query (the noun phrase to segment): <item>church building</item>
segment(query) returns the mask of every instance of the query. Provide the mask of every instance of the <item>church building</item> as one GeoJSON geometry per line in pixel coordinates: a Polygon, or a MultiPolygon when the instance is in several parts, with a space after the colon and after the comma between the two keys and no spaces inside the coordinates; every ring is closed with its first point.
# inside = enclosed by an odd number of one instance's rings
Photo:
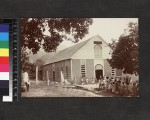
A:
{"type": "Polygon", "coordinates": [[[90,83],[92,80],[92,78],[97,79],[99,79],[101,75],[102,76],[110,76],[108,77],[115,76],[122,76],[122,70],[112,69],[107,60],[107,59],[111,58],[111,49],[106,41],[105,41],[98,35],[84,41],[60,51],[50,58],[43,66],[43,79],[45,80],[49,79],[51,81],[60,82],[61,80],[61,72],[62,72],[64,76],[68,81],[72,83],[79,84],[81,83],[81,78],[84,78],[85,80],[87,77],[90,83]]]}

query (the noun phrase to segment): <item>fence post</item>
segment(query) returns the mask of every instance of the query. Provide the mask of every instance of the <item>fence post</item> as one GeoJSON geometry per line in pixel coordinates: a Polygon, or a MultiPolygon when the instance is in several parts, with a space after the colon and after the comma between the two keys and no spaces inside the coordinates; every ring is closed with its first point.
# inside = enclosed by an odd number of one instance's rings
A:
{"type": "Polygon", "coordinates": [[[38,82],[38,66],[36,66],[36,86],[38,82]]]}
{"type": "Polygon", "coordinates": [[[47,70],[47,83],[49,87],[49,74],[47,70]]]}

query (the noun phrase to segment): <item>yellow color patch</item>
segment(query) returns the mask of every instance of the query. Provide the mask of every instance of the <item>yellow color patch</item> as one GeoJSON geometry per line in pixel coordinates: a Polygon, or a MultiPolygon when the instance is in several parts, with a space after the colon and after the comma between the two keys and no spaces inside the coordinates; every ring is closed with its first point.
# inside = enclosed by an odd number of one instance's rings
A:
{"type": "Polygon", "coordinates": [[[0,49],[0,56],[9,56],[9,49],[0,49]]]}

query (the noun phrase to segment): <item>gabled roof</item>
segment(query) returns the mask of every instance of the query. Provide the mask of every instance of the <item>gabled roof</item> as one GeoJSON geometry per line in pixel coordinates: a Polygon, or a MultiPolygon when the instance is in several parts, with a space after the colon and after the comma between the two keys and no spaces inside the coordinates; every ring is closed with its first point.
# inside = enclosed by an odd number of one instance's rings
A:
{"type": "Polygon", "coordinates": [[[56,62],[64,60],[71,59],[72,56],[82,47],[87,43],[93,38],[97,36],[101,38],[99,39],[101,39],[105,42],[99,35],[97,35],[85,41],[81,42],[77,44],[67,48],[61,51],[60,51],[57,53],[47,61],[44,65],[45,65],[56,62]]]}
{"type": "Polygon", "coordinates": [[[93,37],[89,39],[85,41],[84,41],[72,46],[65,49],[61,51],[60,51],[57,53],[44,64],[45,65],[56,62],[68,59],[72,59],[70,58],[82,47],[87,43],[89,42],[87,41],[90,41],[93,37]]]}
{"type": "Polygon", "coordinates": [[[52,52],[49,53],[47,53],[45,54],[35,61],[35,63],[39,64],[37,65],[42,65],[46,63],[48,60],[49,62],[49,58],[50,59],[56,54],[58,53],[52,52]]]}

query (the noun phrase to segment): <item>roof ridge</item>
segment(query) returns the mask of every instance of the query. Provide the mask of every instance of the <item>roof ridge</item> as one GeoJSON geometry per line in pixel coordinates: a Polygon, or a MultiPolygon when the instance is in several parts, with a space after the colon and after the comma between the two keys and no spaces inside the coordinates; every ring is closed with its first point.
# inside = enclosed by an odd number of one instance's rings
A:
{"type": "Polygon", "coordinates": [[[101,39],[108,45],[109,43],[104,40],[100,35],[96,35],[101,39]]]}
{"type": "Polygon", "coordinates": [[[71,46],[62,50],[57,53],[51,58],[50,57],[49,62],[47,62],[43,65],[45,65],[55,62],[61,61],[67,59],[71,59],[72,56],[80,49],[87,43],[92,39],[97,36],[94,36],[86,40],[71,46]]]}
{"type": "MultiPolygon", "coordinates": [[[[57,52],[53,57],[56,55],[61,52],[64,51],[72,47],[76,46],[75,46],[80,44],[84,42],[86,42],[92,38],[83,41],[82,42],[75,44],[57,52]]],[[[92,37],[93,38],[93,37],[92,37]]]]}
{"type": "Polygon", "coordinates": [[[82,43],[86,41],[86,43],[81,46],[80,47],[77,51],[74,52],[72,56],[71,57],[76,53],[78,53],[76,52],[84,46],[92,39],[97,36],[94,36],[90,38],[82,42],[82,43]]]}
{"type": "MultiPolygon", "coordinates": [[[[60,53],[61,51],[65,50],[77,45],[79,45],[79,44],[88,41],[89,39],[83,41],[76,44],[75,44],[60,51],[59,51],[60,53]]],[[[90,38],[91,39],[91,38],[90,38]]]]}

